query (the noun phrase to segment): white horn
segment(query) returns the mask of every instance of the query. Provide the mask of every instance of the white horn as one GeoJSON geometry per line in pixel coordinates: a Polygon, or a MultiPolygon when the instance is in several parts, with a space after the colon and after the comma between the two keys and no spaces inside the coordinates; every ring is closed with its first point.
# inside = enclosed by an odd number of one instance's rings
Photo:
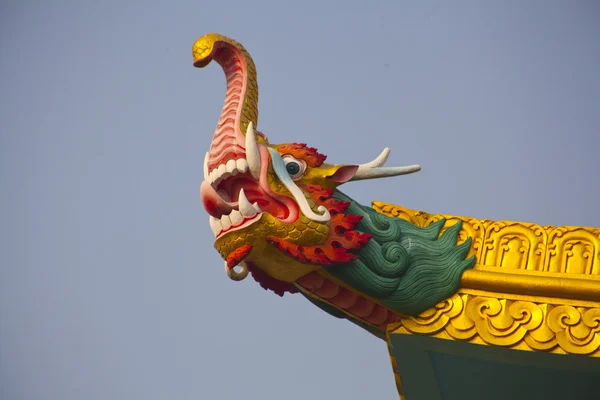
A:
{"type": "Polygon", "coordinates": [[[242,271],[238,272],[233,269],[236,267],[230,268],[229,268],[226,261],[225,262],[225,266],[224,264],[225,271],[228,277],[232,280],[236,281],[240,281],[246,278],[249,272],[249,271],[245,263],[241,263],[240,266],[241,270],[242,271]]]}
{"type": "Polygon", "coordinates": [[[390,149],[386,147],[379,156],[370,162],[360,165],[359,168],[362,167],[368,168],[375,167],[380,167],[384,165],[388,158],[390,153],[390,149]]]}
{"type": "Polygon", "coordinates": [[[204,179],[205,181],[209,181],[209,177],[208,164],[209,153],[207,152],[205,156],[204,163],[204,179]]]}
{"type": "Polygon", "coordinates": [[[249,122],[246,133],[245,142],[246,161],[247,161],[250,173],[254,178],[258,180],[260,175],[260,155],[256,139],[252,122],[249,122]]]}
{"type": "Polygon", "coordinates": [[[383,167],[390,153],[390,148],[385,148],[379,156],[373,160],[367,163],[359,165],[355,174],[349,181],[353,181],[378,178],[395,176],[413,173],[421,170],[421,165],[415,165],[396,167],[383,167]]]}

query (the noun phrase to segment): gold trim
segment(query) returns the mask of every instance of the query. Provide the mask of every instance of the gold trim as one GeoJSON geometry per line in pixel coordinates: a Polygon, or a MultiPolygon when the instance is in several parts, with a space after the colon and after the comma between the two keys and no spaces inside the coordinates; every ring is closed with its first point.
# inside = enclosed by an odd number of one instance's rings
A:
{"type": "Polygon", "coordinates": [[[463,224],[459,237],[459,243],[464,242],[468,237],[472,238],[472,246],[468,256],[476,255],[477,263],[475,270],[482,266],[493,267],[504,273],[520,270],[530,272],[541,272],[547,274],[561,274],[566,277],[574,277],[587,279],[591,276],[600,277],[600,228],[569,226],[555,227],[523,222],[480,220],[474,218],[441,214],[430,214],[391,204],[375,201],[371,206],[377,211],[385,215],[406,219],[415,225],[424,227],[445,217],[444,230],[461,220],[463,224]]]}
{"type": "Polygon", "coordinates": [[[519,350],[538,351],[562,354],[577,354],[600,358],[600,303],[583,307],[562,304],[558,298],[554,304],[520,300],[517,295],[510,299],[465,293],[461,289],[458,293],[416,317],[403,318],[399,323],[388,327],[389,334],[415,334],[449,340],[469,342],[475,344],[501,346],[519,350]]]}
{"type": "Polygon", "coordinates": [[[514,294],[522,294],[536,296],[555,297],[581,300],[600,301],[600,281],[596,280],[580,279],[577,275],[560,277],[519,274],[500,272],[496,267],[496,271],[489,271],[478,269],[468,270],[464,272],[461,280],[461,288],[473,289],[514,294]]]}

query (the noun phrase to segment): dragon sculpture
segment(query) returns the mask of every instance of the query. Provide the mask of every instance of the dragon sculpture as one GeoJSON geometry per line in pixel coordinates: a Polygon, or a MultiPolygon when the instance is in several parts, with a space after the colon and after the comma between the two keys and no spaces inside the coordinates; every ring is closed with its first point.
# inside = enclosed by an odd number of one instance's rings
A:
{"type": "Polygon", "coordinates": [[[600,230],[580,227],[544,227],[534,224],[429,214],[375,201],[371,207],[359,204],[340,191],[339,186],[346,182],[395,176],[417,172],[421,166],[386,167],[389,148],[371,162],[362,165],[328,164],[324,155],[303,143],[272,144],[264,133],[258,131],[258,88],[255,64],[241,43],[213,32],[197,39],[193,46],[194,67],[205,67],[214,59],[224,70],[227,86],[224,104],[210,147],[204,159],[204,178],[200,190],[203,205],[210,216],[210,226],[216,238],[214,246],[225,261],[225,272],[231,280],[239,281],[250,275],[265,289],[282,296],[286,293],[298,293],[337,318],[345,318],[388,342],[392,332],[417,334],[475,343],[546,352],[599,355],[600,284],[600,230]],[[560,307],[568,307],[579,319],[569,322],[557,314],[560,307]],[[560,339],[571,328],[577,340],[560,339]]]}
{"type": "Polygon", "coordinates": [[[256,131],[258,93],[255,65],[246,50],[233,40],[214,33],[199,38],[193,49],[195,67],[203,67],[213,60],[220,64],[225,72],[227,83],[225,103],[211,145],[204,162],[204,180],[201,185],[201,196],[204,207],[210,215],[210,225],[216,237],[215,247],[225,260],[225,271],[232,280],[243,280],[249,273],[264,288],[280,295],[299,292],[308,296],[317,304],[331,311],[320,299],[324,299],[342,309],[355,320],[374,327],[382,327],[397,320],[397,313],[416,315],[455,293],[459,285],[462,272],[475,264],[475,257],[466,258],[471,241],[456,245],[461,225],[457,224],[440,236],[445,221],[441,220],[425,228],[418,227],[403,219],[389,217],[361,205],[336,189],[345,182],[406,174],[421,170],[418,165],[402,167],[383,167],[389,153],[389,148],[369,164],[357,165],[337,165],[325,163],[326,157],[315,149],[299,143],[271,144],[263,133],[256,131]]]}

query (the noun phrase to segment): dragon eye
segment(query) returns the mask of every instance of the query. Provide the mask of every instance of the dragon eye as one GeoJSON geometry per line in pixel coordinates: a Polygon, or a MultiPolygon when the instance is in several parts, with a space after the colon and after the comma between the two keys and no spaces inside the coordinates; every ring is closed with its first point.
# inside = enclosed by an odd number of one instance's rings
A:
{"type": "Polygon", "coordinates": [[[290,162],[286,164],[286,168],[287,172],[291,175],[295,175],[299,173],[300,171],[300,165],[297,163],[293,161],[290,162]]]}
{"type": "Polygon", "coordinates": [[[306,163],[302,160],[297,159],[290,155],[286,155],[282,157],[282,158],[286,165],[286,170],[292,179],[297,180],[302,176],[305,171],[306,167],[306,163]]]}

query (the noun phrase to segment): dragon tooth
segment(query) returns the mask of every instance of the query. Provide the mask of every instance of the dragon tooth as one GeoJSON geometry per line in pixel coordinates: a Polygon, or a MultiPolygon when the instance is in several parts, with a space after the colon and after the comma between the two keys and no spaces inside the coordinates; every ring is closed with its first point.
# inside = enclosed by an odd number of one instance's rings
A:
{"type": "Polygon", "coordinates": [[[246,160],[242,158],[236,160],[236,164],[237,170],[241,173],[243,173],[247,171],[248,169],[248,165],[246,160]]]}
{"type": "Polygon", "coordinates": [[[209,157],[209,153],[207,152],[205,156],[203,169],[204,171],[204,179],[205,181],[209,181],[208,162],[209,157]]]}
{"type": "Polygon", "coordinates": [[[246,196],[244,192],[244,191],[243,187],[240,191],[238,199],[238,208],[241,213],[243,216],[248,218],[253,216],[257,213],[255,209],[249,201],[246,196]]]}
{"type": "Polygon", "coordinates": [[[236,161],[234,160],[229,160],[226,165],[226,169],[227,173],[232,174],[233,172],[236,168],[236,161]]]}
{"type": "Polygon", "coordinates": [[[222,177],[225,173],[226,175],[226,166],[224,164],[220,164],[222,165],[219,165],[217,170],[219,178],[220,177],[222,177]]]}
{"type": "Polygon", "coordinates": [[[253,208],[255,209],[257,213],[261,213],[262,211],[259,206],[257,202],[256,202],[252,204],[253,208]]]}
{"type": "Polygon", "coordinates": [[[210,216],[209,219],[209,223],[212,231],[216,238],[221,231],[222,229],[222,226],[219,220],[212,216],[210,216]]]}
{"type": "Polygon", "coordinates": [[[250,172],[253,177],[258,180],[260,173],[260,155],[256,139],[252,122],[250,122],[247,127],[245,144],[246,158],[250,172]]]}
{"type": "Polygon", "coordinates": [[[231,219],[230,219],[229,215],[223,215],[220,220],[223,230],[225,230],[229,229],[232,225],[231,219]]]}
{"type": "Polygon", "coordinates": [[[218,170],[214,169],[210,172],[209,177],[209,179],[212,184],[215,184],[217,180],[217,175],[218,177],[217,171],[218,170]]]}
{"type": "Polygon", "coordinates": [[[232,226],[236,226],[242,223],[244,219],[244,218],[241,212],[237,210],[232,210],[229,216],[230,221],[232,225],[232,226]]]}

